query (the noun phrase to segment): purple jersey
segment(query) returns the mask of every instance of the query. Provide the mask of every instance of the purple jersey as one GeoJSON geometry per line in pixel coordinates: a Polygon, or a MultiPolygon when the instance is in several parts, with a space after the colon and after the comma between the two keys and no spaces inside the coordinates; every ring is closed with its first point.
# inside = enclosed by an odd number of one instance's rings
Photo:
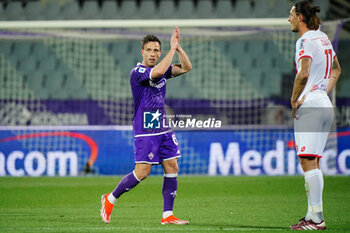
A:
{"type": "Polygon", "coordinates": [[[148,68],[140,63],[139,63],[131,70],[130,77],[130,83],[133,97],[134,105],[134,109],[133,128],[135,136],[139,135],[150,134],[156,134],[171,130],[169,127],[163,127],[163,118],[165,121],[165,105],[166,87],[166,83],[167,79],[172,77],[172,65],[169,68],[161,78],[151,79],[152,68],[148,68]]]}

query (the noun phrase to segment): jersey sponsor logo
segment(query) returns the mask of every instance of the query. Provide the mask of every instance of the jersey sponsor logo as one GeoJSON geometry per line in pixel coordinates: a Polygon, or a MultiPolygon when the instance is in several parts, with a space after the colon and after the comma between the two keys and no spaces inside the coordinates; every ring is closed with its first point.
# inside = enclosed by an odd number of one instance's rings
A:
{"type": "Polygon", "coordinates": [[[160,129],[161,127],[161,114],[158,109],[157,111],[149,111],[143,112],[143,128],[146,129],[160,129]]]}
{"type": "Polygon", "coordinates": [[[309,91],[312,92],[316,90],[320,90],[327,91],[328,87],[324,84],[320,84],[322,85],[312,85],[312,89],[309,91]]]}
{"type": "MultiPolygon", "coordinates": [[[[12,176],[22,176],[26,175],[31,176],[39,176],[43,175],[54,176],[56,175],[63,176],[69,175],[74,176],[78,176],[78,163],[79,153],[73,150],[66,151],[64,147],[61,150],[45,151],[34,150],[29,152],[23,148],[12,151],[9,152],[7,156],[0,150],[0,176],[6,175],[5,160],[7,160],[6,164],[8,174],[12,176]]],[[[76,132],[64,131],[55,131],[53,132],[38,132],[13,136],[10,137],[0,138],[0,149],[7,147],[2,145],[5,143],[18,143],[28,139],[28,140],[32,140],[35,138],[60,137],[72,138],[84,141],[89,146],[91,151],[90,156],[90,161],[95,161],[98,155],[98,146],[95,140],[84,134],[76,132]]]]}
{"type": "Polygon", "coordinates": [[[147,68],[141,67],[138,69],[139,74],[140,73],[145,73],[146,69],[147,68]]]}
{"type": "Polygon", "coordinates": [[[151,80],[149,81],[149,85],[152,87],[158,88],[159,89],[166,85],[166,79],[162,79],[160,82],[156,83],[151,80]]]}
{"type": "Polygon", "coordinates": [[[20,176],[31,176],[35,177],[44,175],[53,176],[57,175],[62,176],[78,176],[78,154],[73,151],[49,151],[45,153],[38,151],[30,151],[26,154],[25,151],[16,150],[11,152],[6,156],[0,150],[0,176],[5,176],[7,175],[19,177],[20,176]]]}
{"type": "Polygon", "coordinates": [[[305,150],[305,146],[301,148],[301,152],[304,152],[305,150]]]}
{"type": "Polygon", "coordinates": [[[0,125],[18,125],[16,124],[25,125],[88,125],[89,123],[87,114],[73,113],[58,113],[50,111],[43,111],[37,112],[32,110],[24,104],[18,104],[14,102],[9,102],[5,104],[0,108],[0,125]]]}
{"type": "Polygon", "coordinates": [[[329,39],[327,38],[325,39],[321,39],[321,42],[323,46],[327,46],[331,45],[331,43],[329,39]]]}
{"type": "Polygon", "coordinates": [[[305,51],[302,49],[303,50],[299,51],[299,56],[303,55],[305,51]]]}

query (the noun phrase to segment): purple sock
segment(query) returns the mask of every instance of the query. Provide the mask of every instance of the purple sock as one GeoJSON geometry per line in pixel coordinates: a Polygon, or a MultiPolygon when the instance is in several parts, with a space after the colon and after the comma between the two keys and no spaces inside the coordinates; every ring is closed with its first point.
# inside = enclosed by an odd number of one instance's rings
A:
{"type": "Polygon", "coordinates": [[[136,186],[140,181],[138,181],[133,173],[134,172],[131,172],[122,178],[122,179],[112,193],[115,198],[118,199],[123,193],[127,192],[136,186]]]}
{"type": "Polygon", "coordinates": [[[176,196],[177,190],[177,177],[173,177],[169,178],[170,177],[164,177],[163,184],[162,192],[163,196],[163,211],[171,211],[173,210],[174,202],[176,196]]]}

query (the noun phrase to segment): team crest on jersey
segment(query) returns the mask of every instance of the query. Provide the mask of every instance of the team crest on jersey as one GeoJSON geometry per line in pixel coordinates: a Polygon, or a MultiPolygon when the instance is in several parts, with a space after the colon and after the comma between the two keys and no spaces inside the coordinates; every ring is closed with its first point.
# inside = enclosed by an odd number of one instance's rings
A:
{"type": "Polygon", "coordinates": [[[305,51],[303,49],[299,52],[299,56],[303,55],[305,51]]]}
{"type": "Polygon", "coordinates": [[[146,69],[147,68],[141,67],[138,69],[139,74],[140,73],[145,73],[146,69]]]}
{"type": "Polygon", "coordinates": [[[301,152],[304,152],[305,150],[305,146],[301,148],[301,152]]]}
{"type": "Polygon", "coordinates": [[[154,157],[153,153],[151,152],[148,156],[151,161],[154,157]]]}

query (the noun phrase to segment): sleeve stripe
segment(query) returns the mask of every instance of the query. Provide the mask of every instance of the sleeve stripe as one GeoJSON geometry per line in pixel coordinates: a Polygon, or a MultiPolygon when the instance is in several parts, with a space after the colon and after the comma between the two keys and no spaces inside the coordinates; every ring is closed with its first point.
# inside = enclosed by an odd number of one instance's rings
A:
{"type": "Polygon", "coordinates": [[[299,63],[299,60],[305,57],[307,57],[311,59],[312,60],[314,59],[310,56],[306,55],[305,56],[301,56],[298,60],[299,63]]]}

